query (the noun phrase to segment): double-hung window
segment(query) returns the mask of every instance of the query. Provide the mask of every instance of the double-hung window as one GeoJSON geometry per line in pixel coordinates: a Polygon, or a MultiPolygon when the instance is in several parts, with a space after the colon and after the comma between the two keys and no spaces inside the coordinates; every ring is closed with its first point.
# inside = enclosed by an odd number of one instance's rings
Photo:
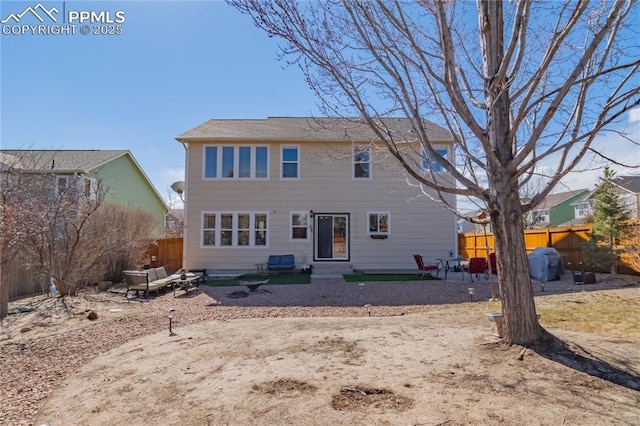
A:
{"type": "Polygon", "coordinates": [[[353,179],[371,179],[371,164],[370,147],[357,147],[353,146],[353,179]]]}
{"type": "Polygon", "coordinates": [[[549,209],[543,209],[539,210],[534,210],[532,211],[533,221],[535,223],[544,223],[549,222],[550,217],[549,212],[550,214],[549,209]]]}
{"type": "Polygon", "coordinates": [[[202,232],[203,236],[202,246],[216,246],[216,217],[218,216],[214,213],[204,213],[203,216],[203,228],[202,232]]]}
{"type": "Polygon", "coordinates": [[[204,212],[202,218],[202,247],[257,247],[266,246],[267,242],[268,218],[267,213],[261,212],[204,212]]]}
{"type": "Polygon", "coordinates": [[[390,221],[389,223],[390,213],[388,212],[368,212],[368,228],[367,235],[389,235],[389,229],[390,221]]]}
{"type": "Polygon", "coordinates": [[[204,147],[204,161],[203,170],[205,179],[268,179],[268,146],[248,146],[248,145],[236,146],[230,145],[218,146],[209,145],[204,147]]]}
{"type": "Polygon", "coordinates": [[[64,193],[67,189],[69,185],[69,178],[65,176],[58,176],[57,179],[57,186],[58,194],[60,194],[64,193]]]}
{"type": "Polygon", "coordinates": [[[281,147],[281,179],[299,179],[300,174],[299,157],[299,147],[297,146],[286,145],[281,147]]]}
{"type": "Polygon", "coordinates": [[[575,217],[578,218],[587,218],[590,212],[590,205],[587,203],[580,203],[575,205],[575,217]]]}
{"type": "MultiPolygon", "coordinates": [[[[422,163],[422,168],[425,170],[430,170],[434,172],[444,172],[445,170],[443,166],[425,150],[423,150],[422,163]]],[[[445,146],[434,146],[434,150],[438,156],[444,159],[448,159],[448,148],[445,146]]]]}
{"type": "Polygon", "coordinates": [[[309,232],[308,228],[309,222],[309,213],[304,211],[300,212],[290,212],[290,241],[309,241],[309,232]]]}

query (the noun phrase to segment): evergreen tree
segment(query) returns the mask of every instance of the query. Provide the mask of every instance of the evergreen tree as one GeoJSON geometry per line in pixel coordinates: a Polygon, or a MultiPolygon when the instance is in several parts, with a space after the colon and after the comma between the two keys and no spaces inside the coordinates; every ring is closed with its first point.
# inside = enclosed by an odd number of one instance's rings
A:
{"type": "Polygon", "coordinates": [[[600,179],[601,182],[594,194],[595,203],[593,214],[593,231],[588,242],[583,246],[587,256],[586,263],[592,267],[602,270],[610,270],[613,275],[617,272],[618,259],[622,249],[619,245],[620,238],[624,235],[629,226],[630,213],[616,191],[616,185],[612,182],[616,174],[606,165],[603,175],[600,179]]]}

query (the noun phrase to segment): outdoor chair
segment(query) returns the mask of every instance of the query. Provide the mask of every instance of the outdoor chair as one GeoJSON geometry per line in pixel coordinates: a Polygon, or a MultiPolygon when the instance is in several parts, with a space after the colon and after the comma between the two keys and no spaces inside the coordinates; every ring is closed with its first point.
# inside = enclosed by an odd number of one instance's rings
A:
{"type": "Polygon", "coordinates": [[[496,253],[490,253],[490,262],[492,273],[497,274],[497,268],[496,253]]]}
{"type": "MultiPolygon", "coordinates": [[[[428,272],[430,276],[431,275],[431,271],[436,270],[437,270],[437,276],[439,273],[439,269],[437,265],[431,264],[425,265],[424,261],[422,256],[418,254],[414,254],[414,259],[418,267],[419,271],[421,271],[422,275],[421,275],[420,279],[423,279],[424,275],[428,272]]],[[[445,280],[446,278],[446,268],[445,270],[445,280]]]]}
{"type": "MultiPolygon", "coordinates": [[[[474,257],[469,259],[469,263],[463,266],[463,270],[469,275],[472,282],[473,282],[473,274],[475,274],[477,279],[478,274],[484,274],[488,280],[488,266],[486,258],[474,257]]],[[[463,274],[463,280],[464,278],[464,272],[463,274]]]]}

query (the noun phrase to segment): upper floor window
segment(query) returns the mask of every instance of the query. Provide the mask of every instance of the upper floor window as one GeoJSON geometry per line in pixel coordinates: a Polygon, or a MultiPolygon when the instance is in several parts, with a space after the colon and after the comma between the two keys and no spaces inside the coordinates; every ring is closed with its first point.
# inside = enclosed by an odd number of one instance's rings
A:
{"type": "Polygon", "coordinates": [[[368,212],[368,235],[389,235],[389,220],[390,214],[387,212],[368,212]]]}
{"type": "Polygon", "coordinates": [[[590,207],[588,203],[581,203],[575,205],[575,218],[585,218],[589,216],[590,211],[590,207]]]}
{"type": "Polygon", "coordinates": [[[267,214],[262,212],[204,212],[202,218],[202,246],[207,247],[255,247],[266,246],[268,225],[267,220],[267,214]]]}
{"type": "Polygon", "coordinates": [[[69,184],[69,178],[65,176],[58,176],[57,179],[57,190],[59,194],[60,194],[64,193],[67,189],[69,184]]]}
{"type": "Polygon", "coordinates": [[[299,179],[299,148],[296,146],[283,146],[281,153],[281,179],[299,179]]]}
{"type": "MultiPolygon", "coordinates": [[[[444,168],[438,161],[428,154],[427,150],[423,150],[423,155],[422,166],[424,170],[430,170],[434,172],[445,172],[444,168]]],[[[434,150],[436,151],[436,154],[444,159],[448,159],[448,151],[447,147],[442,147],[434,146],[434,150]]]]}
{"type": "Polygon", "coordinates": [[[94,200],[97,198],[98,188],[98,182],[93,178],[85,178],[83,182],[84,188],[83,187],[84,192],[84,196],[89,199],[94,200]]]}
{"type": "Polygon", "coordinates": [[[540,210],[535,210],[532,212],[533,218],[533,222],[536,223],[544,223],[549,222],[549,210],[547,209],[544,209],[540,210]]]}
{"type": "Polygon", "coordinates": [[[370,147],[353,147],[353,179],[371,179],[371,170],[370,151],[370,147]]]}
{"type": "Polygon", "coordinates": [[[203,169],[205,178],[244,179],[268,179],[268,147],[264,146],[205,146],[204,151],[204,164],[203,169]]]}
{"type": "Polygon", "coordinates": [[[295,240],[302,241],[300,240],[309,241],[309,232],[308,228],[309,222],[309,212],[291,212],[290,217],[290,224],[291,222],[290,231],[290,239],[295,240]]]}

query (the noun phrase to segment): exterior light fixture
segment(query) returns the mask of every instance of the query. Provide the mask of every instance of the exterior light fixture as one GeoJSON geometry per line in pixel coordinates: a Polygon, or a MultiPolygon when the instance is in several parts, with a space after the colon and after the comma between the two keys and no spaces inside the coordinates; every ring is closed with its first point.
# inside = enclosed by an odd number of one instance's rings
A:
{"type": "Polygon", "coordinates": [[[169,319],[169,336],[173,336],[176,334],[172,332],[172,320],[174,316],[175,312],[175,309],[173,308],[169,308],[167,312],[167,316],[169,319]]]}
{"type": "Polygon", "coordinates": [[[469,294],[470,300],[471,301],[473,302],[473,297],[475,293],[475,289],[473,288],[469,288],[467,289],[469,294]]]}

